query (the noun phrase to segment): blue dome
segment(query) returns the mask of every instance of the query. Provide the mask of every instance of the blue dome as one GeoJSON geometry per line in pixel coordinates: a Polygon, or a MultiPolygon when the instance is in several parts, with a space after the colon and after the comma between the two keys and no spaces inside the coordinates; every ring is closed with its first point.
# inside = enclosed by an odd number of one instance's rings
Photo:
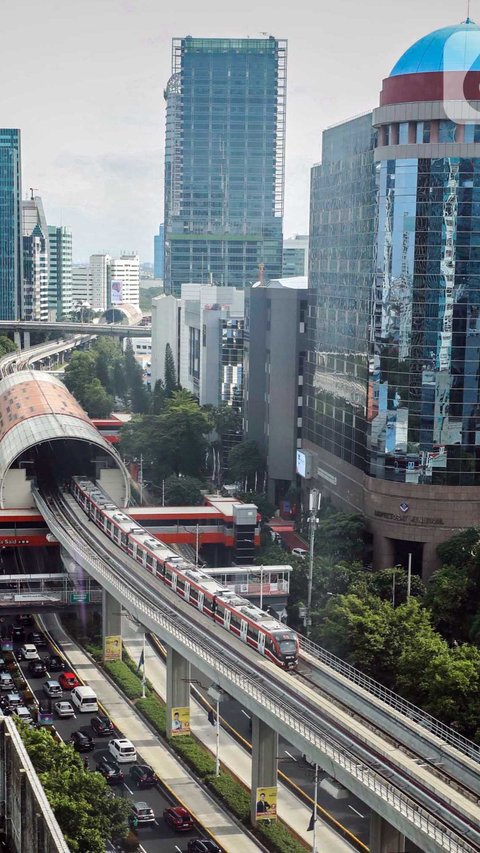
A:
{"type": "Polygon", "coordinates": [[[390,73],[390,77],[408,74],[449,71],[480,71],[480,29],[475,22],[467,18],[466,22],[456,25],[439,29],[425,36],[412,45],[400,58],[390,73]]]}

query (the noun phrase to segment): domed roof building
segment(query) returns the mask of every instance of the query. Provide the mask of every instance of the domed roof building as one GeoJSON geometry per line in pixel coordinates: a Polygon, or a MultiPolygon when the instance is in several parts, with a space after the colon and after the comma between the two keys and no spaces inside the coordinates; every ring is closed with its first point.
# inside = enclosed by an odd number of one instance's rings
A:
{"type": "Polygon", "coordinates": [[[405,51],[383,82],[378,106],[373,112],[324,131],[323,160],[312,172],[309,291],[311,295],[302,448],[312,454],[311,469],[317,473],[309,484],[346,511],[363,513],[372,539],[372,562],[377,569],[407,562],[410,554],[414,570],[427,576],[437,567],[436,547],[460,529],[479,523],[480,511],[480,28],[470,20],[437,30],[421,38],[405,51]]]}

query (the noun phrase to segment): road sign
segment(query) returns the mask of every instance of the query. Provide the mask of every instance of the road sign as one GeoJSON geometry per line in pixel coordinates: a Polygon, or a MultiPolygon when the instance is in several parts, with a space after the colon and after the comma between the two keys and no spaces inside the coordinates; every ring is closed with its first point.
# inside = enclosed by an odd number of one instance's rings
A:
{"type": "Polygon", "coordinates": [[[90,596],[88,592],[71,592],[69,598],[70,604],[88,604],[90,600],[90,596]]]}

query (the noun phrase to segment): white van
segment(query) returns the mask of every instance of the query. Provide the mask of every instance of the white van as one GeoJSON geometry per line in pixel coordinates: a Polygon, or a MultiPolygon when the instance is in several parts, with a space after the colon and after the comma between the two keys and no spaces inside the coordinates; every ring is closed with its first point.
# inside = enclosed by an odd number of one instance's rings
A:
{"type": "Polygon", "coordinates": [[[91,688],[87,686],[78,686],[71,691],[71,700],[74,706],[81,712],[97,712],[98,708],[97,697],[91,688]]]}

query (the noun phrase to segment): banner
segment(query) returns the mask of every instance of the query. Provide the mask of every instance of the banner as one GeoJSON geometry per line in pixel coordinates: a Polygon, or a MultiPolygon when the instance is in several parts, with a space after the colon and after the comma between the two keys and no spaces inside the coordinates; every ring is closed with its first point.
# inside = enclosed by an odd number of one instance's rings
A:
{"type": "Polygon", "coordinates": [[[256,817],[257,821],[268,820],[277,820],[277,787],[275,786],[256,788],[256,817]]]}
{"type": "Polygon", "coordinates": [[[117,305],[123,303],[123,281],[121,280],[115,279],[111,281],[111,305],[117,305]]]}
{"type": "Polygon", "coordinates": [[[171,736],[190,735],[190,707],[172,707],[171,736]]]}
{"type": "Polygon", "coordinates": [[[107,662],[122,660],[122,636],[112,635],[114,636],[106,636],[104,640],[104,661],[107,662]]]}

